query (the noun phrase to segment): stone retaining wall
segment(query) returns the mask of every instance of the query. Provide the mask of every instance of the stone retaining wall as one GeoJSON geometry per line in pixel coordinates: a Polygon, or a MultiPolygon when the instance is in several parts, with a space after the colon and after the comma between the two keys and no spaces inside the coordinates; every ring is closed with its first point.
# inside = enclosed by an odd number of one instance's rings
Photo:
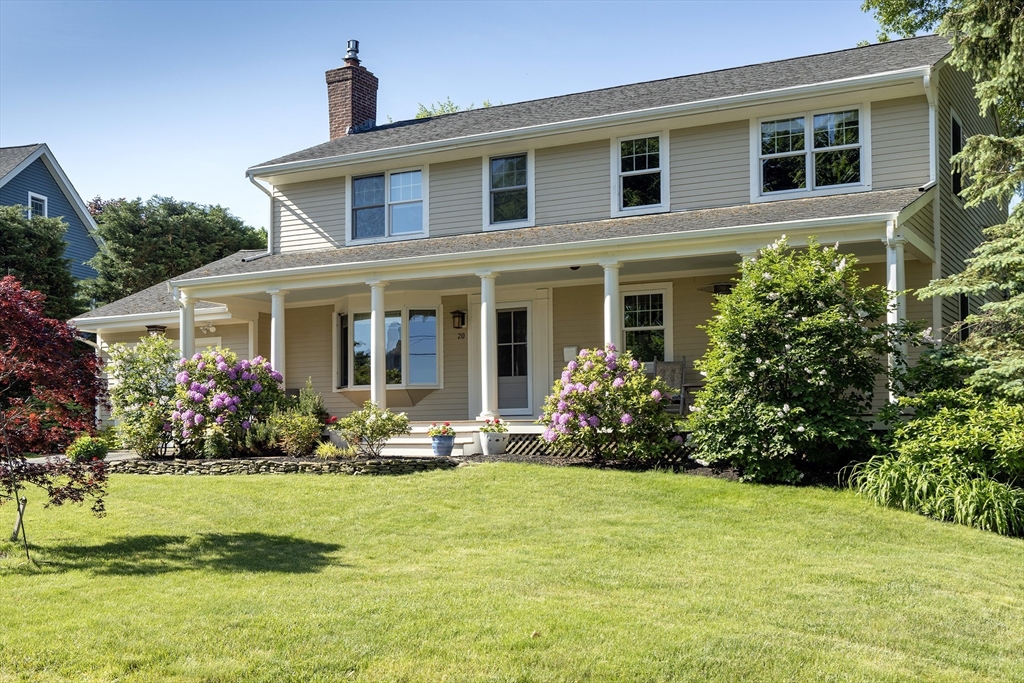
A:
{"type": "Polygon", "coordinates": [[[313,474],[378,475],[396,475],[458,467],[458,462],[451,458],[443,457],[417,458],[407,457],[384,457],[379,459],[324,461],[305,461],[282,459],[164,460],[150,460],[134,459],[109,462],[106,470],[111,473],[162,475],[214,475],[308,473],[313,474]]]}

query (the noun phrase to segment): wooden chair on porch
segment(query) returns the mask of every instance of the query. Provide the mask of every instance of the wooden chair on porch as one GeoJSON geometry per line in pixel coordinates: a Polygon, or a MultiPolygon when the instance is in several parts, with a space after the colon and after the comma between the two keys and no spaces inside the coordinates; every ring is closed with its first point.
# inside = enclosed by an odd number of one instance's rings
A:
{"type": "Polygon", "coordinates": [[[677,361],[654,361],[654,376],[661,378],[673,392],[670,396],[670,409],[676,410],[679,414],[683,414],[686,392],[684,387],[685,379],[685,357],[677,361]]]}

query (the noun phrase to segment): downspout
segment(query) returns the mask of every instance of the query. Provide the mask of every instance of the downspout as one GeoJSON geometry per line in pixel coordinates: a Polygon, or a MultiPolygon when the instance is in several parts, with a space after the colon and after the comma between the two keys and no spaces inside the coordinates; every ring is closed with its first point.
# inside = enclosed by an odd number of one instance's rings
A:
{"type": "Polygon", "coordinates": [[[273,193],[261,184],[247,171],[246,176],[249,181],[269,198],[269,205],[267,231],[267,253],[256,256],[243,259],[246,262],[274,254],[273,253],[273,238],[274,198],[273,193]]]}
{"type": "MultiPolygon", "coordinates": [[[[938,68],[933,67],[924,75],[923,84],[928,103],[929,121],[929,185],[935,185],[935,193],[932,206],[933,218],[933,244],[935,256],[932,266],[931,280],[942,279],[942,250],[941,217],[942,183],[938,183],[938,157],[939,153],[938,140],[938,68]]],[[[941,346],[944,335],[942,330],[943,316],[943,296],[932,297],[932,335],[941,346]]]]}

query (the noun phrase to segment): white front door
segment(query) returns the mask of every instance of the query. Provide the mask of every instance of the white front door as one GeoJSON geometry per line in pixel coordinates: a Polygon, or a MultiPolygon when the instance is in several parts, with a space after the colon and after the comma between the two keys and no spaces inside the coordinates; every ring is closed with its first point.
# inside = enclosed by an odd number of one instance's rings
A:
{"type": "Polygon", "coordinates": [[[524,413],[528,414],[530,410],[529,349],[528,311],[526,307],[497,310],[497,353],[498,375],[498,408],[503,414],[524,413]]]}

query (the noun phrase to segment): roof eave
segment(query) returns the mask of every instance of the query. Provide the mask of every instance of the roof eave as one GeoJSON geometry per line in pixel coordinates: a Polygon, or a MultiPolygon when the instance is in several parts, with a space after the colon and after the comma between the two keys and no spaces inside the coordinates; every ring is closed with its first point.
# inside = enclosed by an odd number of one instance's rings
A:
{"type": "Polygon", "coordinates": [[[823,95],[858,87],[885,85],[907,79],[921,78],[930,73],[933,65],[928,64],[920,66],[869,75],[711,99],[537,125],[378,149],[323,158],[256,166],[247,168],[246,175],[254,178],[327,168],[341,165],[429,152],[438,152],[465,146],[536,136],[626,124],[638,120],[651,120],[753,105],[766,101],[815,95],[823,95]]]}

